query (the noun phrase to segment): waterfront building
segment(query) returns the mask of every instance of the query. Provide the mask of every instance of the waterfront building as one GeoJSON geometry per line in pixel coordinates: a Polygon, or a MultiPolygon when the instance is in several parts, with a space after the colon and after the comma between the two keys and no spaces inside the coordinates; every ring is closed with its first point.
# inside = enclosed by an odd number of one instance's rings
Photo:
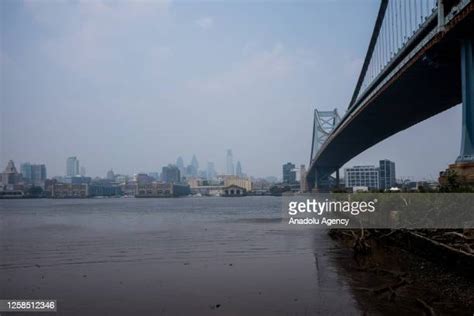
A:
{"type": "Polygon", "coordinates": [[[226,175],[234,175],[234,170],[233,157],[232,150],[230,149],[227,150],[226,161],[226,175]]]}
{"type": "Polygon", "coordinates": [[[117,184],[113,183],[109,180],[96,180],[90,185],[89,186],[89,196],[118,196],[122,195],[121,187],[117,184]]]}
{"type": "Polygon", "coordinates": [[[67,158],[66,167],[66,176],[71,177],[73,177],[79,175],[79,160],[74,156],[67,158]]]}
{"type": "Polygon", "coordinates": [[[296,183],[296,177],[295,164],[288,162],[282,166],[283,178],[283,182],[286,183],[291,184],[296,183]]]}
{"type": "Polygon", "coordinates": [[[151,177],[147,174],[143,173],[139,173],[134,175],[134,181],[139,185],[152,183],[154,180],[155,182],[154,178],[151,177]]]}
{"type": "Polygon", "coordinates": [[[142,185],[137,185],[135,197],[140,198],[146,198],[167,197],[175,197],[190,194],[189,186],[185,185],[176,184],[170,183],[163,183],[156,182],[148,184],[142,185]]]}
{"type": "Polygon", "coordinates": [[[162,168],[161,179],[163,182],[168,183],[180,183],[181,176],[180,175],[180,171],[176,165],[170,165],[172,164],[169,165],[162,168]]]}
{"type": "Polygon", "coordinates": [[[129,176],[127,175],[116,174],[115,177],[115,182],[120,183],[125,183],[129,181],[129,176]]]}
{"type": "Polygon", "coordinates": [[[380,187],[379,181],[380,179],[380,168],[373,166],[353,166],[355,167],[345,169],[344,172],[345,188],[363,187],[367,187],[371,190],[378,190],[380,187]]]}
{"type": "Polygon", "coordinates": [[[64,177],[61,182],[69,184],[90,184],[92,179],[91,177],[83,177],[78,175],[76,176],[68,177],[64,177]]]}
{"type": "Polygon", "coordinates": [[[203,185],[203,183],[202,179],[195,177],[191,177],[187,179],[187,183],[190,187],[191,189],[196,188],[203,185]]]}
{"type": "Polygon", "coordinates": [[[247,192],[248,191],[244,188],[237,185],[231,185],[229,186],[225,186],[223,189],[223,196],[226,197],[232,197],[245,196],[247,192]]]}
{"type": "Polygon", "coordinates": [[[396,185],[395,164],[395,163],[387,159],[386,159],[379,161],[380,177],[379,183],[380,187],[380,189],[384,190],[388,190],[396,185]]]}
{"type": "Polygon", "coordinates": [[[120,187],[122,194],[129,197],[135,196],[137,193],[137,185],[138,184],[134,183],[121,182],[120,187]]]}
{"type": "Polygon", "coordinates": [[[89,196],[89,184],[82,184],[60,183],[55,183],[52,186],[51,198],[85,198],[89,196]]]}
{"type": "Polygon", "coordinates": [[[227,176],[224,176],[224,186],[227,187],[234,185],[234,186],[238,186],[245,189],[247,192],[252,190],[252,183],[250,178],[248,177],[241,177],[229,175],[225,175],[227,176]]]}

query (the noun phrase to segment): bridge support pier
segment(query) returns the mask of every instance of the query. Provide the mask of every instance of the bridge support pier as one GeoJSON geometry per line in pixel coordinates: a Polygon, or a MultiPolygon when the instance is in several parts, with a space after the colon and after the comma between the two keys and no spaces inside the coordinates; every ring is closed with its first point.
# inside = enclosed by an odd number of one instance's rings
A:
{"type": "Polygon", "coordinates": [[[462,136],[460,156],[457,158],[456,163],[469,162],[474,162],[474,39],[464,39],[461,44],[461,65],[462,87],[462,136]]]}
{"type": "Polygon", "coordinates": [[[449,176],[453,171],[457,176],[458,182],[463,185],[474,185],[474,39],[463,39],[461,43],[461,57],[462,103],[462,136],[460,153],[455,163],[450,165],[446,171],[440,173],[439,182],[442,185],[447,185],[449,176]]]}
{"type": "Polygon", "coordinates": [[[331,189],[339,187],[339,167],[335,168],[334,167],[328,168],[324,167],[315,167],[314,177],[312,177],[312,181],[307,183],[311,186],[308,186],[318,192],[329,192],[331,189]],[[330,175],[336,171],[336,179],[330,175]]]}

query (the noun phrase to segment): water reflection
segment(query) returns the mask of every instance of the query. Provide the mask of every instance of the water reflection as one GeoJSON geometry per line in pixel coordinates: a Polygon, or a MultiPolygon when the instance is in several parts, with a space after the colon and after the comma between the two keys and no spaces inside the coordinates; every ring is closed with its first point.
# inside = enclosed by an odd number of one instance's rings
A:
{"type": "MultiPolygon", "coordinates": [[[[131,314],[206,315],[218,312],[225,315],[357,315],[365,311],[374,312],[400,310],[400,304],[395,304],[393,309],[388,309],[368,292],[358,288],[376,286],[386,276],[364,272],[365,263],[353,261],[352,252],[329,238],[326,231],[291,226],[281,219],[281,199],[274,197],[248,197],[236,199],[214,198],[154,199],[48,200],[2,201],[0,208],[0,296],[7,298],[58,298],[58,315],[127,315],[131,314]]],[[[403,302],[398,296],[395,302],[403,302]]],[[[405,309],[410,313],[416,309],[405,309]]]]}

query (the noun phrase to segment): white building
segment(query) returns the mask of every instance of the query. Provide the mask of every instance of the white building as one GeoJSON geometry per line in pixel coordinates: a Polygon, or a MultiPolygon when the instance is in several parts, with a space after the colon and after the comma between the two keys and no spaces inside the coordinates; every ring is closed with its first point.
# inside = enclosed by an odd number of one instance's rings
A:
{"type": "Polygon", "coordinates": [[[72,156],[74,157],[70,157],[67,159],[66,172],[66,176],[71,177],[73,177],[79,175],[79,160],[76,158],[78,157],[72,156]]]}
{"type": "Polygon", "coordinates": [[[355,167],[345,169],[344,172],[345,188],[363,187],[367,187],[372,190],[378,190],[380,187],[379,178],[380,180],[380,168],[373,166],[353,166],[355,167]]]}

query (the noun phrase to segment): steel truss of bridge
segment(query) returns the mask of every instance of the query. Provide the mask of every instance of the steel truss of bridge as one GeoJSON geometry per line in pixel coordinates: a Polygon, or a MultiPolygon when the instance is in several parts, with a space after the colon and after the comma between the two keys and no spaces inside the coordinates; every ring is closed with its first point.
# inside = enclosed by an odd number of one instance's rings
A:
{"type": "Polygon", "coordinates": [[[463,129],[461,149],[457,162],[474,162],[474,0],[381,0],[379,11],[359,78],[345,114],[329,129],[324,129],[322,115],[315,115],[310,166],[307,175],[308,186],[321,191],[329,189],[332,175],[348,161],[365,150],[385,139],[426,119],[461,103],[463,104],[463,129]]]}

